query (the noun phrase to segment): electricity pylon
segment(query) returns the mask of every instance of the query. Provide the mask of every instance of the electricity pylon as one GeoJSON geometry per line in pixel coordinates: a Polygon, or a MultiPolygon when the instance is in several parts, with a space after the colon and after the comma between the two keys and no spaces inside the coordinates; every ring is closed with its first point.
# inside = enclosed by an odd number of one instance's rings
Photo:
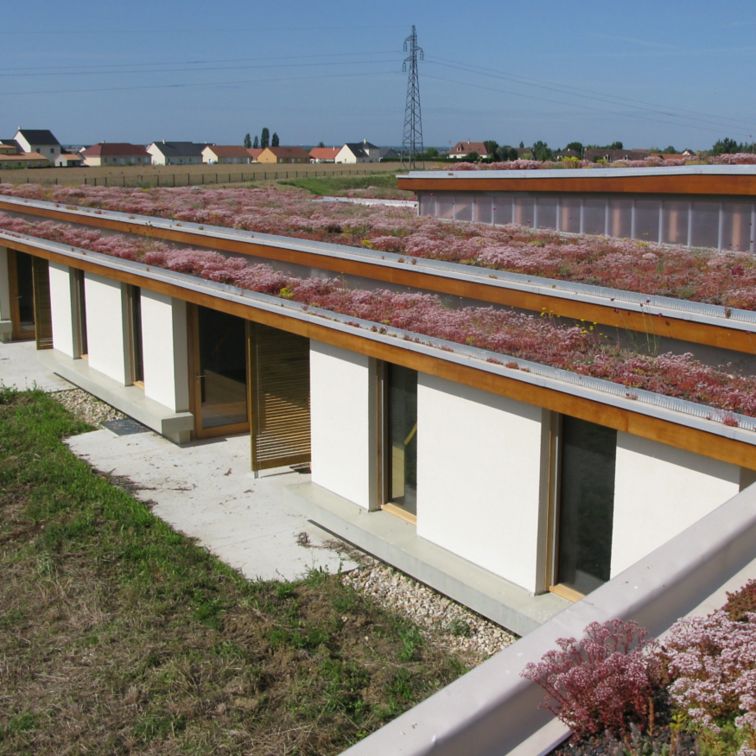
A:
{"type": "Polygon", "coordinates": [[[423,50],[417,45],[417,35],[415,25],[412,25],[411,33],[404,41],[404,51],[408,53],[403,62],[403,71],[408,71],[408,80],[405,111],[402,148],[402,161],[407,163],[409,168],[414,168],[417,155],[423,152],[423,145],[422,122],[418,73],[418,59],[422,60],[424,56],[423,50]]]}

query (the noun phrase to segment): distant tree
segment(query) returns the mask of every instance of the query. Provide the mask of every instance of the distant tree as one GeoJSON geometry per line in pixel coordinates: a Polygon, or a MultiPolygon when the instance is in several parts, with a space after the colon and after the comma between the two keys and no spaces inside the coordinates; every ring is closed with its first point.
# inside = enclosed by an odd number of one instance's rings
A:
{"type": "Polygon", "coordinates": [[[668,145],[665,149],[664,152],[670,154],[677,154],[677,152],[676,148],[672,145],[668,145]]]}
{"type": "Polygon", "coordinates": [[[520,141],[519,145],[519,149],[524,149],[525,147],[524,142],[522,141],[520,141]]]}
{"type": "Polygon", "coordinates": [[[622,150],[624,147],[623,142],[619,141],[615,141],[608,146],[609,149],[613,149],[622,150]]]}
{"type": "Polygon", "coordinates": [[[512,161],[517,160],[518,156],[518,152],[516,148],[509,145],[502,145],[498,147],[496,154],[496,159],[500,161],[512,161]]]}
{"type": "Polygon", "coordinates": [[[573,151],[579,158],[582,158],[584,154],[584,147],[582,143],[577,141],[567,143],[565,149],[573,151]]]}
{"type": "Polygon", "coordinates": [[[317,146],[320,148],[324,148],[325,146],[324,142],[322,141],[320,141],[317,146]]]}
{"type": "Polygon", "coordinates": [[[270,133],[268,127],[264,127],[262,130],[260,140],[260,147],[264,149],[270,146],[270,133]]]}
{"type": "Polygon", "coordinates": [[[548,144],[538,139],[532,146],[532,152],[535,160],[542,161],[552,160],[553,156],[553,151],[549,148],[548,144]]]}
{"type": "Polygon", "coordinates": [[[474,151],[466,154],[465,158],[464,158],[466,162],[476,162],[480,161],[481,157],[478,152],[474,151]]]}
{"type": "Polygon", "coordinates": [[[248,149],[252,147],[252,143],[251,136],[248,132],[244,137],[243,142],[243,146],[248,149]]]}
{"type": "Polygon", "coordinates": [[[255,135],[253,143],[253,145],[252,145],[254,149],[258,149],[259,147],[259,137],[256,135],[255,135]]]}
{"type": "Polygon", "coordinates": [[[278,133],[274,132],[271,139],[271,146],[274,147],[278,147],[279,145],[279,138],[278,133]]]}
{"type": "Polygon", "coordinates": [[[717,141],[713,146],[711,152],[716,155],[721,154],[731,154],[739,151],[740,145],[733,139],[728,137],[717,141]]]}
{"type": "Polygon", "coordinates": [[[498,143],[494,140],[485,140],[484,142],[486,149],[486,153],[491,159],[495,158],[497,153],[498,147],[498,143]]]}

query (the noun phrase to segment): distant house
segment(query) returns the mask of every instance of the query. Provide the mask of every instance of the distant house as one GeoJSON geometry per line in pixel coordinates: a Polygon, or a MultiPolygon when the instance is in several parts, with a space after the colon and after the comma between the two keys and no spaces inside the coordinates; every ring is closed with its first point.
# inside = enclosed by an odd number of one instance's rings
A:
{"type": "Polygon", "coordinates": [[[50,163],[46,156],[36,152],[20,153],[0,152],[0,169],[7,168],[40,168],[49,167],[50,163]]]}
{"type": "Polygon", "coordinates": [[[383,150],[365,139],[361,142],[355,143],[347,143],[340,149],[335,158],[335,163],[344,164],[352,164],[361,163],[380,162],[383,156],[383,150]]]}
{"type": "Polygon", "coordinates": [[[460,141],[453,146],[449,153],[449,158],[463,160],[473,153],[482,158],[488,158],[488,151],[484,142],[478,141],[460,141]]]}
{"type": "Polygon", "coordinates": [[[55,167],[77,167],[83,165],[83,158],[79,153],[63,152],[55,159],[55,167]]]}
{"type": "Polygon", "coordinates": [[[151,144],[147,147],[147,151],[151,156],[151,161],[153,165],[175,165],[202,164],[203,160],[202,153],[207,143],[199,143],[162,140],[151,144]]]}
{"type": "Polygon", "coordinates": [[[242,146],[226,145],[209,145],[202,150],[202,162],[208,164],[247,164],[251,162],[251,158],[248,149],[242,146]]]}
{"type": "Polygon", "coordinates": [[[13,140],[0,140],[0,155],[11,155],[20,154],[20,149],[13,140]]]}
{"type": "Polygon", "coordinates": [[[19,128],[14,139],[24,153],[38,153],[44,156],[52,166],[55,162],[62,151],[61,145],[51,131],[47,130],[23,129],[19,128]]]}
{"type": "Polygon", "coordinates": [[[128,143],[98,143],[87,148],[81,152],[85,166],[95,167],[104,166],[137,165],[151,165],[151,156],[143,145],[139,145],[128,143]]]}
{"type": "Polygon", "coordinates": [[[279,146],[277,147],[268,147],[262,150],[256,162],[263,163],[307,163],[310,159],[307,151],[300,147],[279,146]]]}
{"type": "Polygon", "coordinates": [[[311,163],[334,163],[335,159],[341,148],[335,147],[314,147],[309,152],[309,158],[311,163]]]}
{"type": "Polygon", "coordinates": [[[263,148],[246,148],[246,152],[247,152],[250,158],[250,163],[254,163],[258,162],[259,156],[263,152],[263,148]]]}

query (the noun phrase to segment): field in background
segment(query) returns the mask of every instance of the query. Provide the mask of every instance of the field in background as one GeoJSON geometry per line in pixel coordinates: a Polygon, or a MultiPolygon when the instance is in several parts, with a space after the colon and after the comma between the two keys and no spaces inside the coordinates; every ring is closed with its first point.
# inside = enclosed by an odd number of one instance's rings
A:
{"type": "Polygon", "coordinates": [[[389,612],[342,583],[339,576],[316,572],[297,582],[248,581],[150,513],[149,508],[75,458],[61,438],[87,430],[47,394],[17,392],[0,386],[0,679],[0,753],[185,753],[314,754],[337,753],[466,671],[461,661],[424,639],[416,625],[389,612]]]}
{"type": "Polygon", "coordinates": [[[291,179],[308,179],[318,177],[354,177],[376,174],[394,175],[406,172],[400,162],[349,165],[317,164],[263,165],[262,164],[236,165],[138,166],[80,168],[53,168],[0,170],[0,183],[23,183],[141,187],[228,184],[291,179]]]}

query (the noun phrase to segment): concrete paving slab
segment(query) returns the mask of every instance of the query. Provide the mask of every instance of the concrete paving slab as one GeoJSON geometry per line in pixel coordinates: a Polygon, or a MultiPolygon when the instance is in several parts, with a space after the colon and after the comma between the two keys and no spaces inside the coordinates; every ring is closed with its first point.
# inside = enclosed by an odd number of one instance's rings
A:
{"type": "Polygon", "coordinates": [[[106,428],[68,439],[69,448],[100,472],[130,480],[134,495],[150,503],[154,512],[176,529],[192,537],[249,578],[295,580],[314,568],[333,572],[355,568],[355,564],[330,546],[333,537],[309,521],[300,498],[292,490],[308,480],[310,476],[288,469],[256,479],[249,469],[249,437],[239,436],[179,447],[153,433],[120,436],[106,428]]]}
{"type": "Polygon", "coordinates": [[[50,392],[65,390],[73,388],[72,384],[52,373],[38,361],[36,346],[34,342],[25,341],[0,344],[0,384],[20,390],[29,390],[35,388],[50,392]]]}

